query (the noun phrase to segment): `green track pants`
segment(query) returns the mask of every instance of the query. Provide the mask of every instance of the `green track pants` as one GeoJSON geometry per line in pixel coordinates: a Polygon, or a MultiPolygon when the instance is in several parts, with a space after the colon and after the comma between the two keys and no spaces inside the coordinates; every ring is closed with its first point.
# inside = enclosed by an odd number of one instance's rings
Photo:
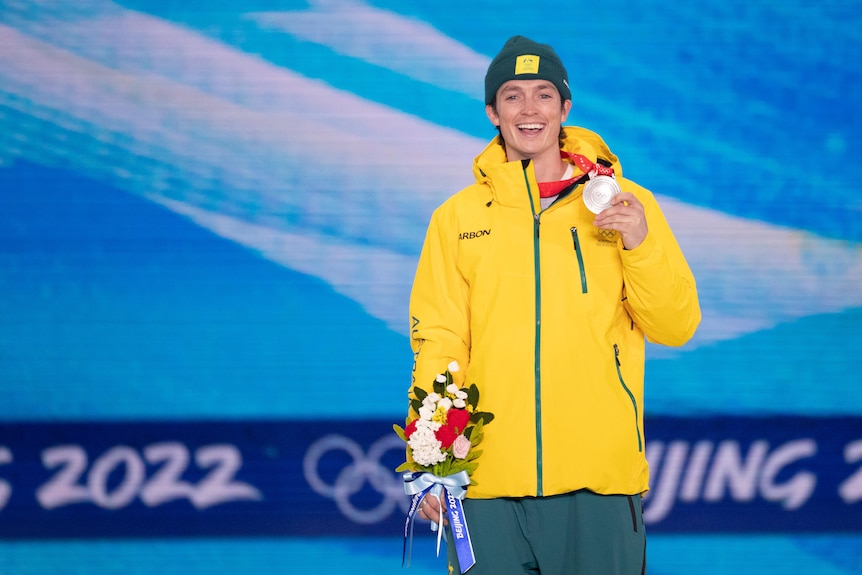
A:
{"type": "MultiPolygon", "coordinates": [[[[640,575],[646,572],[645,539],[640,495],[598,495],[590,491],[582,490],[562,495],[534,498],[470,499],[464,500],[464,510],[476,560],[467,575],[640,575]]],[[[458,575],[460,571],[454,545],[447,545],[449,573],[458,575]]]]}

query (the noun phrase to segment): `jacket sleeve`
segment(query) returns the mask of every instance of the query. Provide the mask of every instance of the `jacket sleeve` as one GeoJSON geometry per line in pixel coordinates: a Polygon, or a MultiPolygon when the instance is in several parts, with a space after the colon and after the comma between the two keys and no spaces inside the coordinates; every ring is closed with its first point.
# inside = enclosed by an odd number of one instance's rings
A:
{"type": "Polygon", "coordinates": [[[648,233],[642,244],[632,250],[625,250],[620,246],[625,284],[626,308],[635,322],[644,332],[650,342],[671,346],[682,346],[693,336],[701,320],[701,314],[695,279],[664,215],[652,194],[642,188],[635,188],[635,193],[644,205],[648,228],[648,233]]]}
{"type": "Polygon", "coordinates": [[[469,360],[470,335],[468,303],[469,299],[469,288],[457,267],[458,229],[444,204],[435,211],[428,228],[419,260],[410,298],[410,341],[414,356],[411,390],[408,396],[413,397],[412,388],[417,385],[426,390],[430,390],[436,375],[443,373],[451,361],[457,361],[461,369],[452,376],[457,383],[462,383],[469,360]]]}

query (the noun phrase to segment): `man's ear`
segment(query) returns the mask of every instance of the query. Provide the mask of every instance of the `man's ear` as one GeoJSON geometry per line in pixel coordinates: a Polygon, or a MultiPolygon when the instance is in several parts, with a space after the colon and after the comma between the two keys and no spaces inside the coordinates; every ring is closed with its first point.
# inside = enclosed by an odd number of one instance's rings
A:
{"type": "Polygon", "coordinates": [[[572,101],[570,100],[565,100],[563,104],[563,107],[561,119],[561,123],[565,122],[570,111],[572,107],[572,101]]]}
{"type": "Polygon", "coordinates": [[[500,124],[499,117],[494,108],[491,104],[487,104],[485,110],[486,110],[486,114],[489,119],[494,126],[499,128],[500,124]]]}

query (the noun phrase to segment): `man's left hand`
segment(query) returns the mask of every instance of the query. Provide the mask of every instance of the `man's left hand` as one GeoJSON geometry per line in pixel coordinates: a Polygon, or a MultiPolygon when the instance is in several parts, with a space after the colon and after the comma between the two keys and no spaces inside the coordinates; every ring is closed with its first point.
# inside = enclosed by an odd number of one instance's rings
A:
{"type": "Polygon", "coordinates": [[[621,235],[624,247],[629,250],[634,249],[640,245],[647,236],[648,228],[643,206],[639,200],[632,194],[628,192],[623,192],[614,196],[611,200],[611,206],[607,208],[597,215],[594,224],[601,229],[618,231],[621,235]]]}

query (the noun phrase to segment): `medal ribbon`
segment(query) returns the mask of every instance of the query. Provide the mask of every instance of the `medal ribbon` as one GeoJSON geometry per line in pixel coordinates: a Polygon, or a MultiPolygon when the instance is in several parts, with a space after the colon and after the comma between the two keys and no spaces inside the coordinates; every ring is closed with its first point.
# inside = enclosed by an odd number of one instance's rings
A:
{"type": "Polygon", "coordinates": [[[566,188],[575,183],[586,175],[604,175],[613,177],[614,174],[613,169],[591,161],[586,157],[580,154],[575,154],[561,150],[560,153],[561,158],[570,160],[584,173],[571,179],[548,182],[540,182],[539,187],[540,197],[545,198],[557,195],[566,188]]]}

